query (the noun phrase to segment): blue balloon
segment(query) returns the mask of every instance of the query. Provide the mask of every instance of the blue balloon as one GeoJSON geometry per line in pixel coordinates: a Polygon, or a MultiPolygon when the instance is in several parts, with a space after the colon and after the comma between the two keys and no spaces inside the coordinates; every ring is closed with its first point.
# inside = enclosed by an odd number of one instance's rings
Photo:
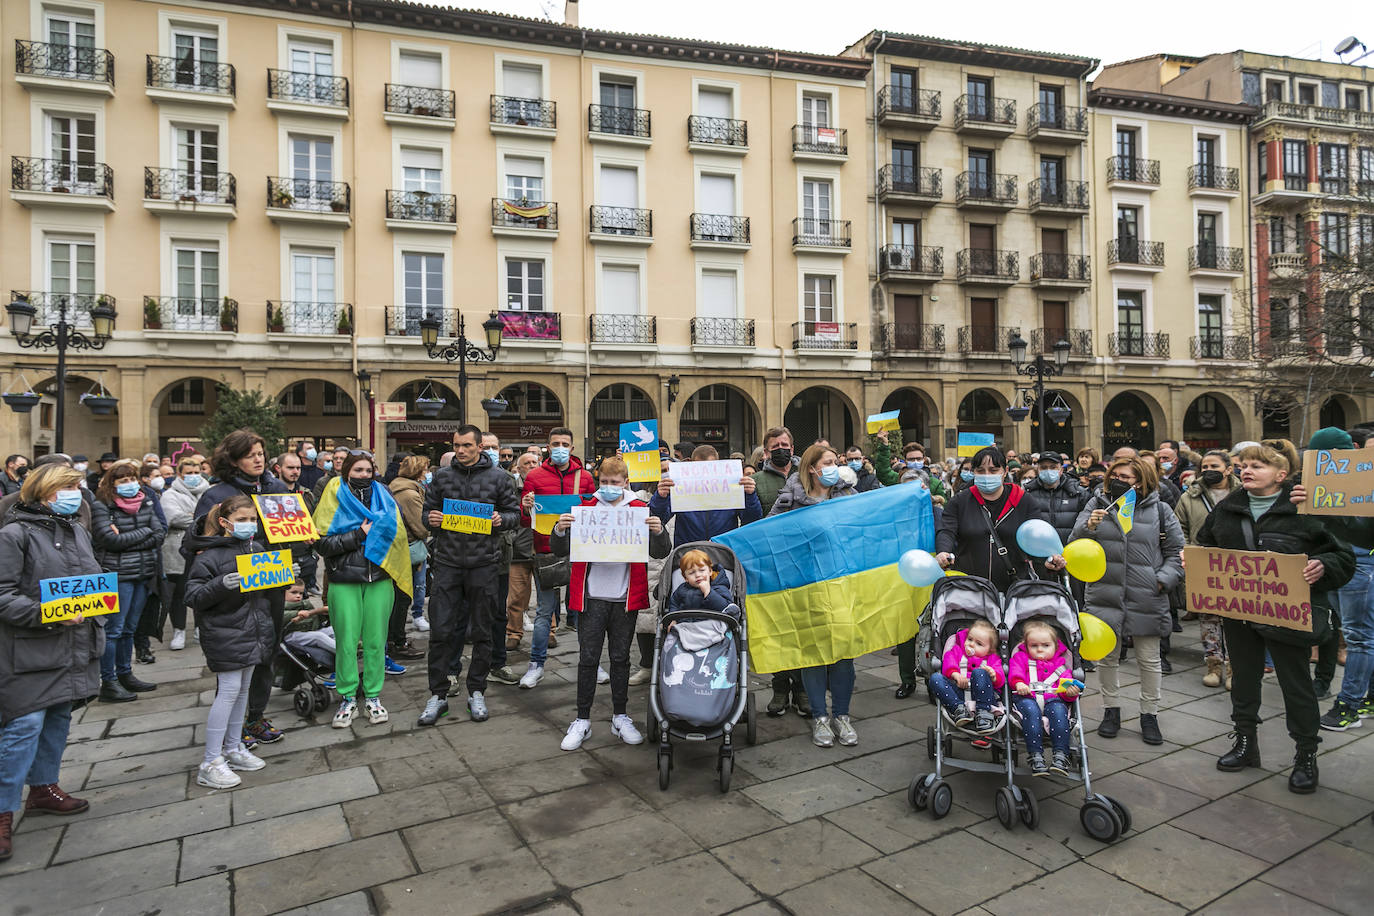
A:
{"type": "Polygon", "coordinates": [[[1062,554],[1064,549],[1062,542],[1056,530],[1046,521],[1039,519],[1033,519],[1023,523],[1017,531],[1016,536],[1017,544],[1026,555],[1036,557],[1047,557],[1062,554]]]}
{"type": "Polygon", "coordinates": [[[914,549],[906,552],[900,557],[898,565],[901,578],[909,585],[917,588],[930,586],[944,576],[944,571],[932,554],[924,550],[914,549]]]}

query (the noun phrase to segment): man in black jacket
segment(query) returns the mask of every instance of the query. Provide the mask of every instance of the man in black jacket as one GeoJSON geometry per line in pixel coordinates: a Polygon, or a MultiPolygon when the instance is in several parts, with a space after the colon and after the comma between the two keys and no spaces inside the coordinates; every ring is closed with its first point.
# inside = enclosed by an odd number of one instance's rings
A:
{"type": "Polygon", "coordinates": [[[1046,451],[1039,456],[1037,476],[1024,487],[1033,515],[1047,521],[1058,533],[1063,544],[1068,542],[1078,516],[1091,497],[1073,477],[1065,475],[1062,468],[1063,458],[1058,452],[1046,451]]]}
{"type": "Polygon", "coordinates": [[[429,596],[430,638],[428,677],[431,695],[417,724],[432,727],[447,711],[448,676],[455,656],[460,656],[471,620],[472,656],[467,675],[469,715],[476,722],[489,718],[484,696],[491,660],[492,617],[497,600],[502,531],[520,524],[518,501],[510,474],[498,467],[481,449],[481,430],[465,423],[453,435],[455,458],[451,466],[437,470],[426,493],[423,509],[426,526],[434,535],[431,565],[433,573],[429,596]],[[486,534],[451,531],[443,528],[443,508],[446,498],[491,504],[491,532],[486,534]]]}

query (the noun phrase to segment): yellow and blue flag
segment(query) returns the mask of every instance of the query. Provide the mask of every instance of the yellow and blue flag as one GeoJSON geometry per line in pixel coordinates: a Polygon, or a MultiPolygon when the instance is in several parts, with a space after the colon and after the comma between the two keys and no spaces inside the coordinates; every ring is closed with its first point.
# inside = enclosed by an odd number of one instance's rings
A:
{"type": "Polygon", "coordinates": [[[346,486],[340,486],[341,477],[327,483],[313,517],[317,529],[327,535],[356,528],[366,521],[372,521],[372,526],[364,542],[364,555],[388,574],[406,595],[414,594],[408,543],[400,510],[388,489],[376,481],[372,483],[370,506],[364,506],[346,486]]]}
{"type": "Polygon", "coordinates": [[[1114,503],[1117,510],[1117,519],[1124,534],[1129,534],[1133,527],[1133,517],[1137,500],[1135,488],[1129,490],[1114,503]]]}
{"type": "Polygon", "coordinates": [[[745,571],[748,590],[746,605],[751,663],[755,670],[765,673],[828,664],[895,645],[915,636],[919,616],[929,599],[931,588],[912,588],[898,574],[898,560],[907,550],[934,550],[934,527],[930,492],[923,487],[893,486],[790,511],[745,526],[712,539],[734,551],[745,571]]]}
{"type": "Polygon", "coordinates": [[[968,432],[960,431],[957,436],[957,454],[959,458],[972,457],[981,449],[995,444],[994,435],[990,433],[968,432]]]}

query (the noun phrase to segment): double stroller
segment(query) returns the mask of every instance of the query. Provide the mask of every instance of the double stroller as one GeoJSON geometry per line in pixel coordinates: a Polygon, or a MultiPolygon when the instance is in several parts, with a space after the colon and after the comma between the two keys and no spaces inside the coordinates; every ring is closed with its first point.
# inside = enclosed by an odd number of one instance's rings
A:
{"type": "Polygon", "coordinates": [[[648,703],[648,739],[657,742],[660,790],[667,790],[673,765],[673,740],[692,742],[721,741],[717,756],[717,775],[721,793],[728,791],[733,771],[735,729],[744,718],[746,742],[752,746],[757,740],[757,718],[754,698],[748,689],[747,625],[744,614],[746,591],[745,573],[735,554],[727,547],[711,542],[693,542],[676,547],[665,560],[657,588],[660,599],[648,703]],[[702,550],[729,578],[733,605],[723,613],[699,609],[667,611],[668,597],[683,581],[679,560],[690,550],[702,550]],[[709,639],[712,632],[720,636],[713,643],[703,644],[709,639]]]}
{"type": "MultiPolygon", "coordinates": [[[[1068,589],[1060,583],[1041,580],[1016,581],[1002,597],[988,580],[970,575],[939,579],[921,621],[917,664],[925,677],[940,670],[943,656],[960,630],[981,619],[991,623],[998,633],[998,654],[1005,668],[1027,622],[1035,620],[1049,624],[1077,660],[1081,637],[1076,606],[1068,589]]],[[[993,730],[975,734],[957,726],[940,704],[935,724],[927,729],[928,758],[934,762],[934,772],[917,775],[909,785],[908,802],[917,810],[928,809],[937,820],[950,812],[954,791],[943,775],[946,767],[975,772],[1005,774],[1006,784],[998,788],[994,799],[997,816],[1005,828],[1012,830],[1018,820],[1032,830],[1039,825],[1039,806],[1032,789],[1016,784],[1016,776],[1030,777],[1030,768],[1020,765],[1024,749],[1020,716],[1011,703],[1011,686],[1005,682],[993,730]],[[956,756],[955,746],[970,748],[969,756],[956,756]]],[[[1064,778],[1084,784],[1084,801],[1080,809],[1080,824],[1089,836],[1109,844],[1131,828],[1131,817],[1125,806],[1111,797],[1093,792],[1082,718],[1076,702],[1068,704],[1070,717],[1070,764],[1074,773],[1064,778]]],[[[1075,664],[1074,678],[1082,679],[1081,665],[1075,664]]]]}

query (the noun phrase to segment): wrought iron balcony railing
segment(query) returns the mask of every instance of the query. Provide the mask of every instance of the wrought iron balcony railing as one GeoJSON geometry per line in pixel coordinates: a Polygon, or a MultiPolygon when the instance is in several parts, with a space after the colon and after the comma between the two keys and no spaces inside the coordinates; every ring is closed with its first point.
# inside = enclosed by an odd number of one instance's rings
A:
{"type": "Polygon", "coordinates": [[[792,126],[792,143],[794,152],[847,155],[847,129],[806,124],[792,126]]]}
{"type": "Polygon", "coordinates": [[[1088,131],[1088,112],[1086,108],[1055,104],[1035,103],[1027,109],[1027,125],[1029,136],[1034,137],[1042,130],[1054,130],[1086,135],[1088,131]]]}
{"type": "Polygon", "coordinates": [[[902,116],[929,120],[937,123],[941,116],[941,93],[937,90],[926,90],[890,85],[880,87],[877,97],[877,113],[880,120],[890,115],[902,116]]]}
{"type": "Polygon", "coordinates": [[[689,222],[690,237],[692,241],[723,242],[745,244],[750,243],[750,218],[729,215],[692,213],[689,222]]]}
{"type": "Polygon", "coordinates": [[[1164,243],[1130,238],[1121,238],[1109,240],[1107,251],[1109,264],[1132,264],[1153,267],[1163,267],[1165,263],[1164,258],[1164,243]]]}
{"type": "Polygon", "coordinates": [[[821,219],[800,217],[793,220],[792,227],[793,231],[792,244],[798,246],[837,248],[849,248],[851,244],[851,221],[845,220],[821,219]]]}
{"type": "Polygon", "coordinates": [[[557,203],[544,201],[536,201],[496,198],[492,199],[492,226],[502,228],[529,229],[558,229],[558,216],[557,203]]]}
{"type": "Polygon", "coordinates": [[[234,332],[238,330],[238,302],[228,297],[198,298],[173,296],[157,297],[144,297],[144,329],[151,330],[210,332],[219,331],[234,332]]]}
{"type": "Polygon", "coordinates": [[[1107,177],[1109,181],[1120,181],[1158,185],[1160,181],[1160,161],[1119,156],[1112,156],[1107,159],[1107,177]]]}
{"type": "Polygon", "coordinates": [[[1190,190],[1199,189],[1209,189],[1223,191],[1238,192],[1240,187],[1238,168],[1226,167],[1207,164],[1193,164],[1187,170],[1188,185],[1190,190]]]}
{"type": "Polygon", "coordinates": [[[1009,345],[1013,337],[1019,336],[1020,327],[982,325],[960,326],[958,334],[958,347],[961,354],[967,355],[972,353],[985,354],[1000,354],[1010,359],[1011,353],[1009,345]]]}
{"type": "Polygon", "coordinates": [[[273,69],[268,69],[268,99],[343,108],[349,107],[349,85],[346,77],[273,69]]]}
{"type": "Polygon", "coordinates": [[[692,115],[688,117],[688,138],[690,143],[709,144],[730,147],[748,147],[747,121],[725,118],[692,115]]]}
{"type": "Polygon", "coordinates": [[[1053,180],[1038,178],[1028,182],[1028,204],[1033,211],[1043,208],[1068,209],[1087,212],[1090,205],[1089,183],[1085,181],[1071,180],[1053,180]]]}
{"type": "Polygon", "coordinates": [[[595,234],[618,235],[645,238],[651,238],[653,234],[652,210],[646,209],[592,205],[589,209],[590,221],[590,232],[595,234]]]}
{"type": "Polygon", "coordinates": [[[1167,332],[1135,332],[1131,333],[1112,333],[1108,335],[1109,356],[1142,357],[1168,359],[1170,355],[1170,338],[1167,332]]]}
{"type": "Polygon", "coordinates": [[[621,314],[594,314],[589,317],[590,341],[596,343],[652,344],[656,342],[656,316],[650,316],[621,314]]]}
{"type": "Polygon", "coordinates": [[[65,306],[65,317],[67,322],[80,329],[91,329],[93,324],[90,312],[99,304],[114,308],[117,304],[115,297],[97,293],[90,294],[11,290],[11,301],[20,300],[29,302],[37,310],[32,323],[35,328],[46,328],[58,323],[65,306]]]}
{"type": "Polygon", "coordinates": [[[550,129],[556,129],[556,103],[550,100],[492,95],[490,119],[493,124],[550,129]]]}
{"type": "Polygon", "coordinates": [[[1003,281],[1014,281],[1019,279],[1019,252],[1014,250],[976,249],[961,249],[957,254],[956,273],[957,279],[986,278],[1003,281]]]}
{"type": "Polygon", "coordinates": [[[396,220],[452,224],[456,224],[456,196],[451,194],[441,194],[423,191],[387,190],[386,195],[386,219],[396,220]]]}
{"type": "Polygon", "coordinates": [[[942,170],[938,168],[928,168],[891,164],[886,164],[879,169],[877,190],[880,197],[895,194],[926,198],[932,200],[938,200],[942,193],[942,170]]]}
{"type": "Polygon", "coordinates": [[[433,318],[439,320],[439,336],[443,338],[455,336],[458,322],[458,310],[416,305],[396,305],[386,307],[386,335],[391,336],[410,337],[417,338],[421,336],[420,321],[425,318],[433,318]]]}
{"type": "Polygon", "coordinates": [[[194,92],[232,97],[236,95],[236,71],[232,64],[203,60],[192,57],[162,57],[149,54],[146,59],[146,84],[147,88],[194,92]]]}
{"type": "Polygon", "coordinates": [[[1093,344],[1091,331],[1086,329],[1042,328],[1033,328],[1030,333],[1029,348],[1031,353],[1052,356],[1055,352],[1054,346],[1061,340],[1067,340],[1070,345],[1069,356],[1075,357],[1089,358],[1093,356],[1093,344]]]}
{"type": "Polygon", "coordinates": [[[144,167],[144,199],[199,204],[236,204],[236,181],[234,175],[225,172],[201,173],[186,170],[144,167]]]}
{"type": "Polygon", "coordinates": [[[793,323],[793,350],[857,350],[856,323],[846,323],[804,321],[793,323]]]}
{"type": "Polygon", "coordinates": [[[1224,360],[1242,360],[1249,359],[1251,354],[1251,339],[1245,336],[1214,333],[1190,337],[1190,354],[1193,359],[1224,360]]]}
{"type": "Polygon", "coordinates": [[[60,159],[47,159],[13,156],[11,160],[12,170],[12,189],[19,191],[66,193],[79,196],[113,198],[113,171],[106,163],[92,162],[76,162],[60,159]]]}
{"type": "Polygon", "coordinates": [[[114,55],[106,49],[17,39],[15,43],[16,55],[16,74],[98,82],[114,86],[114,55]]]}
{"type": "Polygon", "coordinates": [[[1087,282],[1091,281],[1090,257],[1056,252],[1043,252],[1032,255],[1029,260],[1030,280],[1053,280],[1087,282]]]}
{"type": "Polygon", "coordinates": [[[448,119],[455,118],[455,95],[453,91],[430,87],[421,87],[386,83],[385,88],[385,110],[389,113],[448,119]]]}
{"type": "Polygon", "coordinates": [[[879,274],[902,273],[922,274],[943,276],[943,248],[939,246],[908,246],[889,245],[879,248],[879,274]]]}
{"type": "Polygon", "coordinates": [[[351,190],[347,182],[320,181],[308,179],[269,177],[267,181],[267,204],[269,208],[311,212],[330,212],[346,214],[351,212],[351,190]]]}
{"type": "Polygon", "coordinates": [[[690,328],[693,346],[722,346],[751,347],[755,346],[755,319],[698,317],[690,319],[690,328]]]}
{"type": "Polygon", "coordinates": [[[648,139],[651,135],[651,116],[648,110],[626,107],[591,104],[588,108],[588,128],[590,132],[634,137],[648,139]]]}
{"type": "Polygon", "coordinates": [[[352,335],[354,327],[352,305],[348,303],[301,301],[267,301],[267,328],[269,332],[305,335],[352,335]]]}
{"type": "Polygon", "coordinates": [[[970,171],[966,171],[957,175],[955,191],[956,203],[971,201],[993,204],[1014,206],[1018,199],[1018,177],[1013,174],[994,174],[970,171]]]}
{"type": "Polygon", "coordinates": [[[955,125],[957,130],[967,125],[990,126],[1012,130],[1016,125],[1016,101],[1011,99],[964,94],[958,97],[955,103],[955,125]]]}
{"type": "Polygon", "coordinates": [[[944,352],[946,347],[945,338],[945,326],[941,324],[911,323],[886,323],[881,326],[881,350],[885,352],[944,352]]]}
{"type": "Polygon", "coordinates": [[[1245,252],[1242,248],[1210,245],[1189,246],[1188,253],[1189,269],[1206,269],[1230,272],[1243,272],[1245,262],[1245,252]]]}

